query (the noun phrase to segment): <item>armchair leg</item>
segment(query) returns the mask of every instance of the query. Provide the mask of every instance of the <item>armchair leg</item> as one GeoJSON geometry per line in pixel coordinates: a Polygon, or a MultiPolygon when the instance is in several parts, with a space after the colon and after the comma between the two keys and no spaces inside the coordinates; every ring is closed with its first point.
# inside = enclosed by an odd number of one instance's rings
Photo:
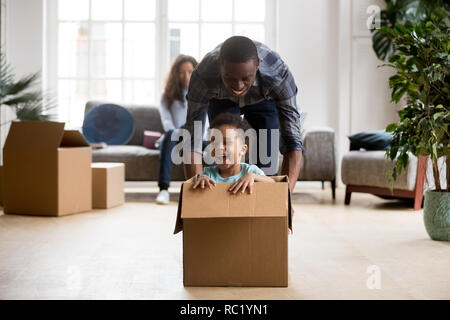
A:
{"type": "Polygon", "coordinates": [[[324,181],[321,181],[322,186],[322,190],[324,190],[324,181]]]}
{"type": "Polygon", "coordinates": [[[336,198],[336,180],[335,178],[331,181],[332,193],[332,199],[335,200],[336,198]]]}
{"type": "Polygon", "coordinates": [[[419,192],[416,190],[414,198],[414,209],[415,211],[420,210],[423,206],[423,195],[422,190],[424,188],[421,188],[421,190],[418,190],[419,192]]]}
{"type": "Polygon", "coordinates": [[[428,157],[423,156],[419,156],[417,173],[416,184],[414,195],[414,210],[420,210],[422,206],[423,200],[423,191],[425,176],[427,166],[428,158],[428,157]]]}
{"type": "Polygon", "coordinates": [[[350,203],[351,195],[351,193],[352,192],[348,191],[348,187],[346,187],[345,198],[345,202],[344,200],[345,205],[349,205],[350,203]]]}
{"type": "Polygon", "coordinates": [[[414,199],[414,210],[416,211],[421,209],[423,200],[423,195],[416,195],[416,197],[414,199]]]}

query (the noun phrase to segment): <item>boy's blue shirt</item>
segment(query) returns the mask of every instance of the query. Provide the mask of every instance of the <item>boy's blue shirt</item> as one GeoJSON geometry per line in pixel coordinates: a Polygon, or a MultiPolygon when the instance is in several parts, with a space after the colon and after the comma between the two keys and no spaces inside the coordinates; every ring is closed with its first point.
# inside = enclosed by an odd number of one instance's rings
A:
{"type": "Polygon", "coordinates": [[[208,167],[205,167],[202,173],[203,174],[208,176],[213,180],[216,182],[236,182],[246,174],[249,173],[253,173],[261,175],[265,175],[263,171],[255,165],[253,165],[245,163],[241,163],[241,172],[236,175],[228,177],[224,177],[220,176],[219,169],[217,165],[216,164],[208,167]]]}

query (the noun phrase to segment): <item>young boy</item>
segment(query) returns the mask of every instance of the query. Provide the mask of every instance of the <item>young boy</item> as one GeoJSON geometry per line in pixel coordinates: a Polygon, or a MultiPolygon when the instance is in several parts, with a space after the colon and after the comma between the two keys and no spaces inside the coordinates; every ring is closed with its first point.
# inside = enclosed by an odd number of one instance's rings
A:
{"type": "Polygon", "coordinates": [[[251,127],[246,120],[237,115],[229,113],[222,113],[213,120],[210,125],[210,129],[217,129],[221,134],[222,139],[218,141],[214,141],[215,148],[210,152],[215,161],[215,165],[204,168],[202,173],[193,177],[193,189],[199,187],[203,189],[207,187],[211,190],[216,184],[216,182],[234,182],[228,190],[235,194],[239,192],[243,193],[247,188],[249,193],[252,193],[253,186],[254,182],[274,182],[274,180],[264,175],[264,172],[255,165],[250,165],[240,161],[247,151],[248,147],[245,143],[244,131],[251,127]]]}

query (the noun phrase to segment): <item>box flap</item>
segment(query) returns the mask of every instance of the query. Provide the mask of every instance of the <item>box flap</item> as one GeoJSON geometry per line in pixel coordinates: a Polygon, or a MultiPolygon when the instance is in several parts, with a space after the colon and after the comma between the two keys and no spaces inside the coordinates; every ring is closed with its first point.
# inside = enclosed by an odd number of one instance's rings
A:
{"type": "Polygon", "coordinates": [[[192,181],[184,182],[183,195],[183,202],[181,208],[181,218],[208,218],[231,217],[270,217],[287,216],[288,204],[288,186],[286,182],[269,183],[257,182],[254,185],[252,194],[245,193],[237,194],[231,194],[228,190],[232,183],[217,183],[213,190],[208,190],[192,189],[192,181]],[[280,199],[275,202],[274,199],[280,199]]]}
{"type": "Polygon", "coordinates": [[[4,147],[5,150],[12,149],[21,149],[44,148],[58,148],[61,142],[64,130],[64,122],[38,121],[12,121],[4,147]]]}
{"type": "Polygon", "coordinates": [[[291,199],[291,195],[289,191],[288,192],[288,226],[292,233],[293,233],[292,222],[292,212],[291,210],[292,206],[291,199]]]}
{"type": "Polygon", "coordinates": [[[188,180],[182,184],[179,196],[176,225],[175,226],[174,235],[183,230],[183,218],[204,218],[227,217],[267,217],[288,216],[288,227],[292,232],[291,202],[291,198],[288,186],[288,176],[274,176],[273,179],[278,183],[255,183],[252,194],[245,194],[233,195],[228,192],[228,188],[233,183],[217,183],[213,190],[202,190],[192,189],[192,179],[188,180]],[[277,198],[282,201],[272,201],[277,198]]]}
{"type": "Polygon", "coordinates": [[[179,197],[177,213],[176,226],[175,224],[174,234],[176,234],[183,230],[183,222],[181,218],[181,214],[182,200],[183,187],[184,183],[183,183],[180,190],[179,197]]]}
{"type": "Polygon", "coordinates": [[[62,140],[60,146],[63,147],[72,147],[85,146],[89,146],[89,143],[88,143],[80,132],[76,130],[68,130],[64,131],[62,140]]]}
{"type": "Polygon", "coordinates": [[[288,177],[287,175],[284,175],[280,176],[271,176],[272,179],[277,182],[290,182],[288,181],[288,177]]]}

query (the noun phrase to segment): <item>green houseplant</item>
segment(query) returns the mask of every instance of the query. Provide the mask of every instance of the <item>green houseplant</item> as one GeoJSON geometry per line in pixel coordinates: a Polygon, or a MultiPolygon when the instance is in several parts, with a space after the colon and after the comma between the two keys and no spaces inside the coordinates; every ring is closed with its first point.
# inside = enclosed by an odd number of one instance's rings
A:
{"type": "Polygon", "coordinates": [[[15,112],[17,120],[24,121],[49,121],[54,117],[49,111],[54,107],[49,95],[36,88],[39,80],[39,73],[32,74],[24,77],[18,80],[15,80],[15,75],[11,67],[7,62],[4,55],[0,53],[0,106],[7,106],[12,108],[15,112]]]}
{"type": "MultiPolygon", "coordinates": [[[[432,14],[437,10],[450,11],[450,3],[445,0],[385,0],[386,6],[383,10],[380,11],[380,18],[379,22],[380,26],[385,27],[393,28],[398,24],[402,24],[409,22],[415,24],[421,21],[425,21],[429,20],[432,14]]],[[[395,50],[394,46],[394,42],[392,38],[388,37],[385,33],[378,29],[375,28],[371,30],[372,32],[372,46],[375,53],[380,60],[386,61],[393,55],[395,50]]]]}
{"type": "Polygon", "coordinates": [[[397,160],[391,174],[394,181],[408,163],[409,153],[418,156],[429,156],[432,164],[435,190],[425,192],[424,217],[426,229],[432,239],[450,241],[450,136],[449,132],[450,116],[450,54],[449,17],[447,12],[439,11],[427,21],[420,21],[414,24],[410,22],[399,24],[392,28],[385,26],[378,30],[391,40],[394,46],[394,50],[387,65],[393,68],[396,73],[389,78],[389,85],[392,90],[392,101],[399,102],[402,98],[406,97],[406,106],[398,112],[400,120],[387,126],[386,131],[392,132],[393,136],[391,147],[386,153],[391,160],[397,160]],[[440,169],[437,161],[442,157],[446,158],[446,186],[441,188],[440,169]]]}

